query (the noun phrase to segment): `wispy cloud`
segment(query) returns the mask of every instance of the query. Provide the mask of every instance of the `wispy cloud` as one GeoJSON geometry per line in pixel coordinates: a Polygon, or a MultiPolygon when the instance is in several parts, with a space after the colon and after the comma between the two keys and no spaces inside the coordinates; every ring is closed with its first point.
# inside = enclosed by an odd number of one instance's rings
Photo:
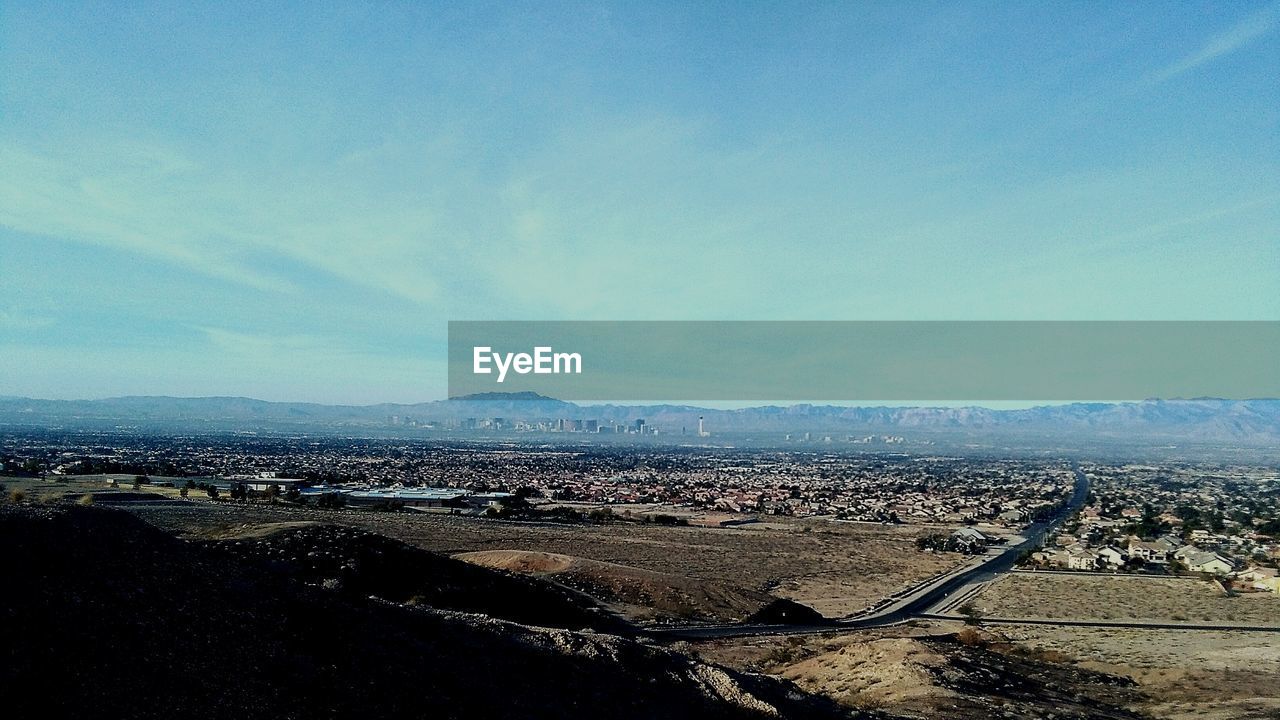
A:
{"type": "Polygon", "coordinates": [[[427,303],[438,297],[431,261],[439,245],[429,241],[435,219],[431,210],[388,202],[375,206],[353,202],[338,189],[309,186],[290,191],[244,177],[224,177],[172,149],[121,142],[98,151],[93,162],[74,161],[0,140],[0,165],[9,171],[0,176],[0,225],[31,235],[102,246],[160,259],[205,276],[260,290],[297,292],[295,281],[268,268],[301,264],[355,284],[376,288],[417,303],[427,303]]]}
{"type": "Polygon", "coordinates": [[[125,160],[99,172],[86,171],[82,166],[37,153],[9,143],[0,143],[0,166],[7,168],[0,180],[0,225],[28,234],[124,249],[171,262],[203,275],[259,289],[287,287],[284,281],[236,260],[233,249],[211,241],[212,229],[194,207],[173,201],[172,188],[182,180],[180,176],[195,166],[180,156],[157,149],[144,151],[135,146],[120,156],[125,160]]]}
{"type": "Polygon", "coordinates": [[[262,334],[248,333],[210,326],[195,326],[195,329],[203,333],[209,342],[219,350],[235,354],[256,357],[268,354],[310,352],[323,349],[333,351],[336,347],[317,336],[302,334],[262,334]]]}
{"type": "Polygon", "coordinates": [[[1271,33],[1280,23],[1280,5],[1274,5],[1254,14],[1225,31],[1211,36],[1199,50],[1162,69],[1151,78],[1153,82],[1158,83],[1166,81],[1226,55],[1233,53],[1259,38],[1271,33]]]}

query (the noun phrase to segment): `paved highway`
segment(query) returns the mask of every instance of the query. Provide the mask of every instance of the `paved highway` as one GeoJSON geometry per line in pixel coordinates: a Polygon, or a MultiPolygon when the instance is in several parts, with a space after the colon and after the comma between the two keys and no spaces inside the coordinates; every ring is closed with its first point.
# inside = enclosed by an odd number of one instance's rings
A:
{"type": "Polygon", "coordinates": [[[664,638],[707,638],[816,633],[883,627],[898,624],[916,617],[933,614],[943,607],[955,603],[957,598],[969,593],[979,584],[987,582],[1012,569],[1023,552],[1038,546],[1042,537],[1085,504],[1089,490],[1088,478],[1076,465],[1073,492],[1067,504],[1051,517],[1032,524],[1022,534],[1024,541],[989,552],[948,573],[931,579],[907,591],[888,598],[867,611],[819,625],[732,624],[656,629],[647,630],[651,635],[664,638]]]}

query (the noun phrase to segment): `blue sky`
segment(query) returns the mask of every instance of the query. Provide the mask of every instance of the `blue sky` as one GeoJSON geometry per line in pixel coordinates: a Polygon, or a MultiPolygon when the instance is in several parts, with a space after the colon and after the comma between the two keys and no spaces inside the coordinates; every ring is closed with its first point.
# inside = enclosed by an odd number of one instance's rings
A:
{"type": "Polygon", "coordinates": [[[513,3],[81,4],[14,1],[0,7],[0,394],[79,399],[125,394],[230,395],[331,402],[414,401],[444,397],[444,323],[450,319],[1280,319],[1280,3],[513,3]]]}

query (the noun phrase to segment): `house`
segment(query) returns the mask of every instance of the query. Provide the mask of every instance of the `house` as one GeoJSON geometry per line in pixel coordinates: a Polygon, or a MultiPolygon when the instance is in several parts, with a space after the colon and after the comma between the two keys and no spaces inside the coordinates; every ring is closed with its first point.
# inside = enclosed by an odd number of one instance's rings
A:
{"type": "Polygon", "coordinates": [[[1170,534],[1167,534],[1162,536],[1155,541],[1156,545],[1163,550],[1166,555],[1174,552],[1184,545],[1178,537],[1170,534]]]}
{"type": "Polygon", "coordinates": [[[1216,553],[1198,550],[1193,550],[1184,554],[1179,558],[1190,571],[1215,575],[1224,575],[1234,571],[1234,565],[1229,561],[1216,553]]]}
{"type": "Polygon", "coordinates": [[[1102,563],[1111,567],[1119,568],[1125,564],[1127,557],[1123,552],[1116,548],[1108,546],[1097,551],[1098,560],[1102,563]]]}
{"type": "Polygon", "coordinates": [[[998,518],[1003,524],[1014,524],[1022,522],[1026,519],[1027,515],[1025,511],[1017,509],[1012,509],[999,513],[998,518]]]}
{"type": "Polygon", "coordinates": [[[1134,536],[1130,536],[1127,541],[1126,548],[1130,556],[1139,558],[1146,562],[1165,562],[1167,558],[1167,552],[1164,545],[1162,545],[1157,542],[1145,542],[1134,536]]]}
{"type": "Polygon", "coordinates": [[[1000,540],[997,536],[991,535],[972,527],[965,527],[957,530],[951,534],[949,542],[964,552],[976,552],[1000,540]]]}
{"type": "Polygon", "coordinates": [[[1079,546],[1072,546],[1066,550],[1067,559],[1066,568],[1074,570],[1093,570],[1097,568],[1099,559],[1097,553],[1079,546]]]}

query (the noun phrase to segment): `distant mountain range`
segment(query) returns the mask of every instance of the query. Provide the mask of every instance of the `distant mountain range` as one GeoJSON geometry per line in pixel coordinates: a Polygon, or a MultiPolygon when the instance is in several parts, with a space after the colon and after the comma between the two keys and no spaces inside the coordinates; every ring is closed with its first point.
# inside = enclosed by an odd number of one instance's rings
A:
{"type": "Polygon", "coordinates": [[[1192,441],[1223,441],[1269,445],[1280,442],[1280,399],[1232,400],[1205,398],[1112,403],[1078,403],[999,411],[982,407],[853,407],[805,404],[722,410],[683,405],[579,405],[531,393],[488,393],[460,398],[416,404],[385,404],[358,406],[266,401],[235,397],[184,398],[148,396],[72,401],[0,397],[0,427],[93,428],[118,427],[174,431],[224,431],[247,430],[299,432],[431,432],[423,426],[455,424],[466,419],[504,418],[508,426],[515,420],[597,419],[602,425],[629,424],[639,419],[667,434],[693,433],[701,416],[712,433],[788,433],[821,432],[844,435],[904,433],[986,436],[1007,434],[1135,439],[1174,439],[1192,441]]]}

